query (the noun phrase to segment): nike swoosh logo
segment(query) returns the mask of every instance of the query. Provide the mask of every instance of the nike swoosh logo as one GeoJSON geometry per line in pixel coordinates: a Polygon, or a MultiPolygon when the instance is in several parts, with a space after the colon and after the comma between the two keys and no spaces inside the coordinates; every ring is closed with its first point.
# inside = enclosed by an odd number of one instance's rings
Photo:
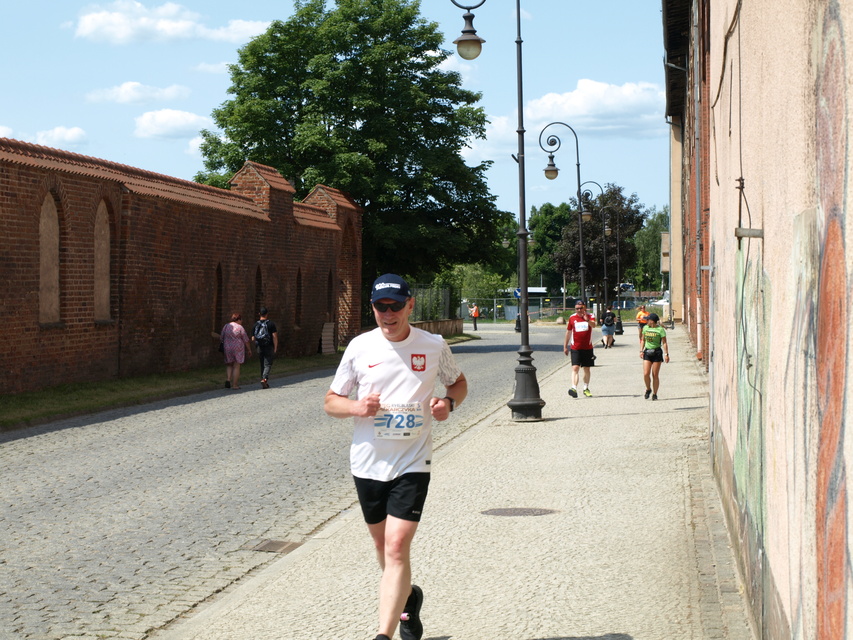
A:
{"type": "Polygon", "coordinates": [[[381,362],[379,363],[373,364],[369,364],[368,367],[371,368],[372,368],[381,364],[383,363],[381,362]]]}

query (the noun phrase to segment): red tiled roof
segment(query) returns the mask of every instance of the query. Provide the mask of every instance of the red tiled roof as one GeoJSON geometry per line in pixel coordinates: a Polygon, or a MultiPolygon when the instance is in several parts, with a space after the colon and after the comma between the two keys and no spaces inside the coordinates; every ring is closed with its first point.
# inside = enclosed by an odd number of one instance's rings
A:
{"type": "Polygon", "coordinates": [[[324,208],[304,203],[294,203],[293,211],[296,222],[302,225],[335,230],[340,230],[339,225],[329,216],[324,208]]]}
{"type": "Polygon", "coordinates": [[[244,166],[249,166],[255,169],[271,187],[280,190],[286,191],[291,193],[295,193],[295,189],[281,174],[278,170],[273,167],[250,161],[247,161],[244,166]]]}
{"type": "Polygon", "coordinates": [[[10,163],[118,182],[123,185],[131,192],[150,197],[159,198],[262,219],[268,219],[249,197],[230,191],[168,176],[117,163],[70,152],[7,138],[0,138],[0,159],[10,163]]]}
{"type": "Polygon", "coordinates": [[[334,202],[339,208],[355,211],[361,207],[346,193],[337,189],[320,184],[315,186],[305,199],[309,199],[315,194],[320,194],[324,195],[334,202]]]}

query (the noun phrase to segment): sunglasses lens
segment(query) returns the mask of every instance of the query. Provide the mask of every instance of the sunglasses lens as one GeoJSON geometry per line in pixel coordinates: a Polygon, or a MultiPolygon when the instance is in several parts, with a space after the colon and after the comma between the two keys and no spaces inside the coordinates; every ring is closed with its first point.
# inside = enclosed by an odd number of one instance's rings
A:
{"type": "Polygon", "coordinates": [[[396,312],[402,310],[406,303],[397,301],[396,302],[390,303],[375,302],[374,306],[378,312],[384,312],[390,309],[391,311],[396,312]]]}

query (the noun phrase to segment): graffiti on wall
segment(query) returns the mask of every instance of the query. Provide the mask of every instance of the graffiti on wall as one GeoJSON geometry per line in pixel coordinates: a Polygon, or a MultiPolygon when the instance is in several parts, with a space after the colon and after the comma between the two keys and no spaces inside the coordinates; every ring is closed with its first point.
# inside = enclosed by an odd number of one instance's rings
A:
{"type": "Polygon", "coordinates": [[[848,513],[846,466],[843,453],[848,370],[847,331],[849,322],[847,261],[844,243],[844,223],[846,215],[846,185],[849,179],[849,105],[846,87],[846,49],[838,1],[820,2],[814,34],[816,51],[814,121],[816,192],[816,207],[795,219],[793,263],[796,275],[796,300],[786,372],[786,389],[792,390],[785,408],[788,458],[788,515],[790,540],[792,636],[830,640],[848,638],[846,624],[851,574],[848,547],[848,513]]]}
{"type": "Polygon", "coordinates": [[[848,511],[846,489],[846,467],[843,455],[844,417],[847,365],[848,292],[843,229],[846,210],[845,194],[848,162],[848,132],[845,49],[838,2],[830,2],[826,5],[822,23],[820,56],[816,82],[816,158],[821,252],[819,264],[817,303],[820,315],[833,321],[816,323],[816,400],[818,415],[818,443],[815,488],[815,525],[817,638],[827,640],[846,637],[847,587],[850,569],[848,565],[848,511]]]}
{"type": "Polygon", "coordinates": [[[766,377],[769,367],[770,337],[766,334],[770,326],[769,318],[772,312],[770,283],[763,269],[760,250],[756,250],[756,241],[745,238],[738,256],[738,269],[736,287],[736,357],[737,427],[736,444],[733,454],[734,487],[737,494],[737,503],[740,507],[741,529],[749,532],[747,543],[749,557],[754,559],[756,564],[749,573],[753,581],[761,579],[760,559],[764,553],[766,513],[765,504],[766,481],[764,464],[765,446],[763,427],[766,423],[764,400],[767,396],[766,377]]]}

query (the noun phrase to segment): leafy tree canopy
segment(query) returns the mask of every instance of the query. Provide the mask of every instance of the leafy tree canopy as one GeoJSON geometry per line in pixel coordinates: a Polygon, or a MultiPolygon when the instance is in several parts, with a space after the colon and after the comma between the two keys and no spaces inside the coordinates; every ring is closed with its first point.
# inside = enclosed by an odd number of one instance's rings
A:
{"type": "Polygon", "coordinates": [[[605,271],[607,276],[608,299],[612,299],[619,279],[625,280],[626,267],[636,262],[636,249],[632,238],[643,226],[646,213],[636,194],[625,196],[622,187],[607,183],[602,194],[585,201],[585,209],[593,212],[589,222],[579,223],[577,199],[555,206],[547,204],[532,212],[530,224],[536,244],[532,248],[532,254],[535,258],[534,265],[542,269],[544,282],[560,284],[547,285],[553,289],[560,289],[565,274],[568,291],[576,295],[580,293],[580,249],[578,225],[582,224],[584,247],[585,283],[590,293],[603,292],[605,271]],[[605,234],[606,227],[612,231],[609,236],[605,234]]]}
{"type": "Polygon", "coordinates": [[[469,264],[465,265],[458,265],[444,272],[438,280],[452,287],[459,292],[461,298],[468,300],[487,299],[504,296],[506,291],[512,288],[512,284],[509,279],[493,271],[484,268],[477,264],[469,264]]]}
{"type": "Polygon", "coordinates": [[[276,167],[293,185],[301,198],[318,182],[343,190],[364,208],[363,277],[368,283],[379,273],[391,271],[426,281],[452,263],[494,263],[502,225],[511,214],[499,211],[484,179],[489,161],[469,168],[460,155],[468,140],[484,137],[486,119],[482,108],[475,106],[481,95],[461,88],[460,74],[438,68],[451,53],[441,49],[443,37],[436,24],[419,17],[419,0],[337,0],[335,9],[327,9],[325,0],[297,0],[295,13],[289,20],[272,22],[269,29],[239,50],[237,63],[230,67],[232,97],[212,112],[218,131],[201,131],[205,171],[195,177],[200,182],[220,184],[249,160],[276,167]]]}
{"type": "Polygon", "coordinates": [[[661,248],[661,233],[669,231],[669,207],[665,205],[660,212],[654,206],[648,211],[645,225],[635,233],[633,244],[636,248],[636,261],[627,273],[634,283],[637,290],[650,291],[663,291],[663,277],[660,270],[661,248]]]}

